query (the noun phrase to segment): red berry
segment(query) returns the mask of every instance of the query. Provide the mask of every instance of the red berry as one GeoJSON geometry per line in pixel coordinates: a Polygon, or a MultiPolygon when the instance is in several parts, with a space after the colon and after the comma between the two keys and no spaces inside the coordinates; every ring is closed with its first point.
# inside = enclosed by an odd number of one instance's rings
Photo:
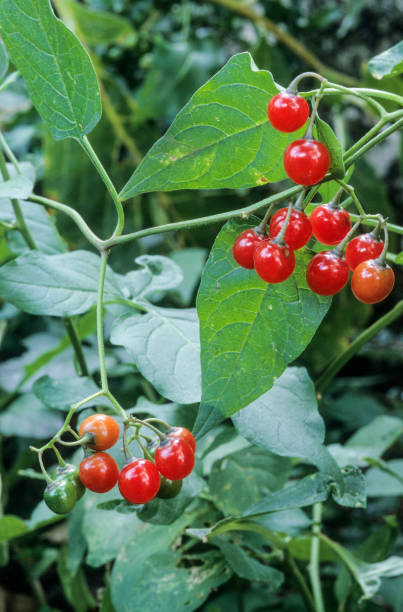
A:
{"type": "Polygon", "coordinates": [[[164,477],[172,481],[181,480],[190,474],[193,469],[195,460],[194,453],[188,443],[183,438],[166,438],[160,445],[155,452],[155,463],[158,470],[164,477]]]}
{"type": "Polygon", "coordinates": [[[235,241],[232,248],[232,253],[235,260],[240,266],[249,269],[253,269],[254,266],[253,259],[255,247],[264,240],[267,240],[267,236],[258,234],[254,229],[247,229],[238,236],[235,241]]]}
{"type": "Polygon", "coordinates": [[[354,270],[352,277],[351,286],[354,296],[360,301],[369,304],[378,303],[387,297],[393,289],[395,280],[395,276],[392,268],[386,264],[380,263],[376,260],[371,259],[360,263],[354,270]]]}
{"type": "Polygon", "coordinates": [[[345,257],[351,269],[354,270],[361,262],[379,257],[383,249],[384,244],[382,240],[376,239],[372,233],[366,233],[352,239],[347,246],[345,253],[345,257]]]}
{"type": "Polygon", "coordinates": [[[119,474],[118,466],[114,458],[108,454],[103,452],[98,452],[88,457],[84,458],[79,467],[79,474],[82,484],[88,489],[97,493],[104,493],[113,488],[118,480],[119,474]]]}
{"type": "Polygon", "coordinates": [[[85,419],[81,424],[79,430],[79,434],[82,438],[87,432],[93,436],[93,440],[87,446],[98,451],[107,449],[113,446],[118,440],[120,432],[118,423],[110,416],[103,414],[93,414],[85,419]]]}
{"type": "Polygon", "coordinates": [[[301,96],[286,92],[281,92],[276,95],[270,100],[267,111],[269,120],[272,126],[279,131],[287,133],[294,132],[304,125],[308,118],[309,114],[309,107],[307,101],[301,96]]]}
{"type": "MultiPolygon", "coordinates": [[[[284,239],[287,245],[293,250],[297,250],[303,247],[308,241],[312,232],[311,223],[307,215],[302,211],[293,209],[286,230],[284,239]]],[[[271,219],[269,229],[269,235],[271,239],[278,235],[286,219],[288,210],[287,208],[282,208],[276,212],[271,219]]]]}
{"type": "Polygon", "coordinates": [[[290,144],[286,149],[284,155],[284,167],[287,174],[291,180],[298,184],[306,186],[315,184],[322,180],[328,171],[330,164],[330,155],[326,146],[322,143],[318,141],[307,139],[298,139],[290,144]]]}
{"type": "Polygon", "coordinates": [[[183,427],[174,427],[169,430],[165,435],[169,438],[180,438],[186,441],[189,445],[195,454],[196,448],[196,441],[194,437],[191,432],[187,429],[183,427]]]}
{"type": "Polygon", "coordinates": [[[320,242],[327,245],[334,245],[340,243],[342,239],[346,236],[351,227],[351,221],[349,213],[341,207],[329,204],[325,204],[316,207],[310,217],[312,228],[312,232],[315,238],[320,242]]]}
{"type": "Polygon", "coordinates": [[[295,267],[295,257],[293,251],[286,245],[281,245],[274,242],[268,242],[258,246],[255,251],[254,261],[257,274],[265,281],[269,283],[279,283],[285,281],[292,273],[295,267]]]}
{"type": "Polygon", "coordinates": [[[156,496],[160,487],[160,476],[156,467],[152,461],[145,459],[135,459],[123,467],[120,473],[118,484],[121,495],[129,502],[135,504],[143,504],[148,502],[156,496]]]}
{"type": "Polygon", "coordinates": [[[312,291],[320,295],[325,296],[332,295],[340,291],[345,286],[348,281],[349,275],[349,268],[345,259],[337,255],[331,251],[325,251],[314,256],[307,266],[306,274],[306,278],[308,285],[312,291]]]}

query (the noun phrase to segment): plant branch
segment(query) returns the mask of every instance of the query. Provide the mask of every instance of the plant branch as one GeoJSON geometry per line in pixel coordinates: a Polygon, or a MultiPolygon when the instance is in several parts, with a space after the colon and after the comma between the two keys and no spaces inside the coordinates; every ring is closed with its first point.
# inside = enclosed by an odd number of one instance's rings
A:
{"type": "Polygon", "coordinates": [[[352,77],[331,68],[326,65],[313,53],[289,33],[281,28],[271,20],[265,16],[257,13],[249,5],[240,3],[234,0],[209,0],[212,2],[224,7],[249,19],[255,23],[260,24],[270,33],[289,48],[293,53],[317,71],[328,78],[336,80],[348,86],[353,86],[359,82],[352,77]]]}
{"type": "Polygon", "coordinates": [[[352,165],[355,161],[357,159],[362,156],[365,152],[388,137],[392,133],[400,128],[403,124],[403,117],[397,121],[393,124],[377,135],[365,144],[357,151],[351,155],[348,155],[350,151],[347,151],[345,155],[346,161],[345,165],[346,169],[352,165]]]}
{"type": "Polygon", "coordinates": [[[109,176],[91,145],[86,135],[82,139],[78,140],[99,174],[114,202],[118,218],[117,224],[113,236],[119,236],[122,232],[124,225],[124,210],[115,187],[109,176]]]}
{"type": "Polygon", "coordinates": [[[320,396],[323,391],[347,362],[368,342],[384,328],[400,317],[403,313],[403,300],[400,300],[393,308],[360,334],[350,345],[347,349],[342,352],[326,369],[316,382],[316,393],[320,396]]]}
{"type": "Polygon", "coordinates": [[[90,376],[80,340],[76,329],[74,324],[72,320],[66,317],[63,320],[63,322],[65,327],[74,351],[77,360],[78,368],[78,372],[79,376],[90,376]]]}
{"type": "Polygon", "coordinates": [[[322,505],[320,502],[313,505],[313,513],[312,534],[309,569],[309,572],[311,584],[315,605],[315,612],[325,612],[324,604],[321,586],[320,573],[320,543],[319,536],[321,529],[322,505]]]}
{"type": "Polygon", "coordinates": [[[103,318],[104,306],[103,301],[105,277],[106,273],[108,255],[108,251],[101,251],[101,260],[99,278],[97,299],[96,314],[97,331],[98,351],[101,380],[102,390],[105,394],[108,390],[108,385],[105,358],[105,354],[103,330],[103,318]]]}

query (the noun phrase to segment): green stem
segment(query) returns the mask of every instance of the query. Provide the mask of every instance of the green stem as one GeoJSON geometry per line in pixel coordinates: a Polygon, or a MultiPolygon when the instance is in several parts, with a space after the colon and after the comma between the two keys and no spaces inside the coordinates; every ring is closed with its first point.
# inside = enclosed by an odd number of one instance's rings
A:
{"type": "Polygon", "coordinates": [[[118,414],[119,414],[124,421],[127,421],[128,417],[125,411],[118,401],[114,396],[108,389],[105,393],[105,396],[110,400],[118,414]]]}
{"type": "Polygon", "coordinates": [[[351,344],[348,348],[339,355],[326,369],[316,382],[316,391],[319,396],[323,391],[343,367],[360,349],[364,345],[369,341],[384,328],[400,317],[403,313],[403,300],[400,300],[393,308],[360,334],[351,344]]]}
{"type": "Polygon", "coordinates": [[[309,611],[313,612],[318,612],[315,606],[314,600],[303,575],[294,559],[288,550],[287,551],[285,556],[285,560],[293,574],[297,582],[302,596],[306,606],[309,611]]]}
{"type": "Polygon", "coordinates": [[[380,133],[365,144],[357,151],[350,156],[348,150],[345,155],[346,159],[345,166],[347,170],[355,161],[357,159],[363,155],[367,151],[386,138],[395,131],[399,129],[403,124],[403,117],[380,133]]]}
{"type": "Polygon", "coordinates": [[[101,380],[101,386],[104,393],[108,392],[108,384],[105,359],[104,337],[103,332],[103,322],[104,306],[103,301],[105,277],[106,273],[108,256],[108,251],[101,251],[101,260],[99,278],[97,298],[96,315],[97,336],[99,361],[101,380]]]}
{"type": "Polygon", "coordinates": [[[58,462],[60,466],[64,467],[66,465],[64,460],[56,446],[53,446],[52,448],[56,456],[58,462]]]}
{"type": "Polygon", "coordinates": [[[351,560],[349,556],[343,548],[343,547],[329,538],[323,534],[319,534],[319,538],[329,546],[339,557],[344,563],[354,578],[360,586],[364,594],[366,591],[366,585],[362,581],[360,574],[355,565],[351,560]]]}
{"type": "Polygon", "coordinates": [[[77,360],[78,368],[78,372],[79,376],[90,376],[80,340],[76,329],[72,320],[66,317],[62,319],[63,321],[77,360]]]}
{"type": "MultiPolygon", "coordinates": [[[[334,94],[341,92],[345,93],[348,95],[354,95],[365,100],[369,97],[381,98],[395,103],[403,107],[403,97],[393,93],[382,90],[367,88],[359,88],[355,87],[347,88],[333,82],[328,81],[323,93],[327,95],[334,94]]],[[[300,94],[309,97],[315,95],[319,89],[315,89],[300,94]]]]}
{"type": "Polygon", "coordinates": [[[53,481],[52,480],[48,474],[44,466],[42,452],[39,452],[38,455],[38,459],[40,467],[41,470],[44,476],[47,483],[48,484],[49,484],[53,481]]]}
{"type": "MultiPolygon", "coordinates": [[[[372,216],[375,218],[371,218],[367,214],[363,220],[362,218],[362,224],[367,225],[372,227],[376,227],[378,220],[378,216],[376,215],[372,216]]],[[[403,235],[403,227],[395,224],[387,223],[386,222],[386,226],[389,231],[396,234],[403,235]]],[[[352,213],[349,213],[352,220],[355,221],[361,218],[360,216],[352,213]]]]}
{"type": "Polygon", "coordinates": [[[34,194],[30,194],[32,195],[27,199],[31,202],[49,207],[62,212],[71,218],[89,243],[99,250],[103,247],[103,241],[95,235],[78,212],[69,206],[45,197],[34,194]]]}
{"type": "Polygon", "coordinates": [[[19,163],[17,159],[8,145],[7,142],[4,137],[3,133],[0,130],[0,144],[6,156],[9,160],[14,166],[17,172],[17,173],[21,174],[21,169],[19,163]]]}
{"type": "Polygon", "coordinates": [[[130,421],[133,425],[140,424],[150,429],[162,440],[166,439],[166,438],[165,434],[164,434],[155,427],[148,422],[149,421],[142,420],[134,416],[130,416],[130,421]]]}
{"type": "Polygon", "coordinates": [[[312,533],[313,535],[311,543],[311,547],[309,569],[310,580],[315,604],[315,612],[323,612],[325,611],[320,578],[320,542],[319,537],[321,529],[322,507],[322,503],[317,503],[313,505],[313,514],[312,533]]]}
{"type": "Polygon", "coordinates": [[[107,189],[110,194],[115,205],[118,218],[117,224],[113,236],[119,236],[123,230],[125,217],[124,214],[124,210],[114,185],[109,176],[95,152],[86,136],[78,141],[86,152],[103,181],[107,189]]]}
{"type": "Polygon", "coordinates": [[[340,179],[336,179],[337,181],[343,188],[347,193],[349,193],[360,215],[361,216],[365,217],[366,213],[360,201],[356,195],[353,187],[349,185],[344,181],[340,179]]]}
{"type": "MultiPolygon", "coordinates": [[[[37,246],[27,226],[19,203],[17,199],[13,198],[11,201],[17,223],[17,227],[21,233],[25,241],[30,249],[36,250],[37,246]]],[[[4,181],[10,180],[10,176],[6,164],[3,152],[0,150],[0,171],[3,177],[4,181]]]]}
{"type": "Polygon", "coordinates": [[[0,86],[0,93],[9,87],[18,78],[20,73],[18,71],[14,71],[16,72],[11,73],[2,83],[0,86]]]}

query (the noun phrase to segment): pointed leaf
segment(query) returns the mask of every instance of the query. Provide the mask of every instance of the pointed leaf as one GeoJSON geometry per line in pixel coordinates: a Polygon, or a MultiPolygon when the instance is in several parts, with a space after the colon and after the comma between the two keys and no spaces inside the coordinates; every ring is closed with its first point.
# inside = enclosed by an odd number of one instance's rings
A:
{"type": "Polygon", "coordinates": [[[326,145],[330,154],[330,164],[329,171],[337,178],[342,179],[345,175],[345,169],[343,159],[343,151],[339,141],[338,140],[331,127],[324,121],[317,116],[315,123],[314,133],[318,139],[320,141],[326,145]]]}
{"type": "Polygon", "coordinates": [[[269,100],[279,91],[270,73],[256,68],[249,53],[241,53],[232,57],[225,66],[194,94],[189,102],[178,115],[164,136],[152,147],[121,192],[120,197],[124,200],[142,193],[160,190],[168,191],[180,189],[221,188],[243,188],[257,186],[286,178],[282,160],[283,153],[287,145],[301,134],[302,130],[291,135],[278,132],[269,123],[267,117],[267,107],[269,100]]]}
{"type": "Polygon", "coordinates": [[[231,251],[234,240],[241,231],[256,224],[252,218],[247,222],[235,219],[226,224],[217,237],[204,270],[197,300],[197,306],[201,329],[202,391],[202,410],[216,408],[228,417],[245,407],[272,387],[273,383],[309,343],[330,306],[330,299],[314,295],[306,285],[305,272],[310,256],[307,251],[296,251],[297,262],[294,274],[286,282],[276,285],[269,285],[259,278],[254,270],[250,271],[239,267],[233,259],[231,251]]]}
{"type": "Polygon", "coordinates": [[[77,38],[54,14],[49,0],[0,0],[0,23],[1,33],[14,63],[23,76],[32,101],[55,139],[58,140],[69,137],[79,138],[91,131],[101,117],[100,94],[96,74],[87,53],[77,38]]]}
{"type": "Polygon", "coordinates": [[[403,72],[403,41],[401,41],[385,51],[370,59],[368,66],[370,72],[375,79],[381,79],[385,77],[390,77],[398,75],[403,72]]]}

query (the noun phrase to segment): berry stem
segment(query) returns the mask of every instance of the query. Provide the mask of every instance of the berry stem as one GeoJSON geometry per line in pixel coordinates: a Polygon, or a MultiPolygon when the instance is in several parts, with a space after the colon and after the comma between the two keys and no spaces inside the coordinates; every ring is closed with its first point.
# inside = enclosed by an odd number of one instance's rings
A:
{"type": "Polygon", "coordinates": [[[333,254],[339,257],[343,256],[344,249],[346,245],[361,223],[361,218],[359,218],[359,219],[350,230],[344,238],[332,251],[333,254]]]}
{"type": "Polygon", "coordinates": [[[379,258],[377,258],[376,262],[380,265],[384,267],[386,266],[386,258],[389,245],[389,235],[386,222],[384,221],[383,225],[384,235],[384,246],[379,258]]]}
{"type": "Polygon", "coordinates": [[[171,425],[160,419],[152,417],[153,418],[148,418],[143,422],[147,423],[154,422],[159,423],[166,428],[169,429],[172,427],[171,425]]]}
{"type": "Polygon", "coordinates": [[[65,441],[59,438],[56,442],[64,446],[72,447],[77,446],[84,446],[90,442],[93,438],[94,437],[90,434],[85,434],[84,436],[71,442],[65,441]]]}
{"type": "Polygon", "coordinates": [[[304,137],[305,139],[312,140],[313,138],[313,127],[317,114],[318,107],[322,94],[324,88],[327,81],[323,80],[316,96],[307,128],[304,137]]]}
{"type": "Polygon", "coordinates": [[[308,72],[310,71],[299,74],[295,77],[290,83],[286,90],[286,92],[294,95],[298,93],[298,85],[300,81],[308,77],[317,79],[321,81],[321,83],[326,83],[327,79],[315,72],[308,72]]]}
{"type": "Polygon", "coordinates": [[[380,214],[378,220],[376,227],[370,233],[373,238],[379,242],[380,238],[381,227],[384,227],[384,231],[386,226],[386,222],[380,214]]]}
{"type": "Polygon", "coordinates": [[[136,440],[142,451],[144,455],[144,459],[145,458],[153,462],[154,462],[154,459],[152,455],[145,445],[140,441],[139,437],[137,437],[136,440]]]}
{"type": "Polygon", "coordinates": [[[305,204],[304,206],[304,200],[306,193],[306,189],[299,194],[299,195],[296,201],[293,205],[293,209],[297,211],[303,212],[306,206],[305,204]]]}
{"type": "Polygon", "coordinates": [[[274,207],[276,203],[274,201],[269,207],[259,225],[254,228],[255,231],[258,235],[263,236],[267,234],[267,225],[271,215],[274,207]]]}
{"type": "Polygon", "coordinates": [[[122,437],[123,449],[126,461],[128,461],[129,460],[131,455],[130,451],[129,444],[127,437],[127,435],[129,423],[127,420],[123,425],[123,433],[122,437]]]}
{"type": "Polygon", "coordinates": [[[286,244],[284,239],[287,228],[291,217],[293,206],[292,202],[290,202],[288,206],[287,216],[286,217],[283,225],[278,235],[274,238],[272,242],[277,244],[283,246],[286,244]]]}
{"type": "Polygon", "coordinates": [[[361,216],[366,216],[366,213],[360,201],[355,193],[355,188],[350,185],[346,183],[342,180],[340,179],[336,179],[338,183],[342,186],[341,192],[345,191],[345,192],[349,193],[358,211],[361,216]]]}
{"type": "Polygon", "coordinates": [[[53,445],[52,448],[56,456],[58,462],[60,466],[64,467],[66,464],[64,460],[59,451],[55,445],[53,445]]]}
{"type": "Polygon", "coordinates": [[[164,434],[155,427],[152,425],[147,421],[142,420],[132,415],[129,419],[130,423],[134,425],[139,424],[143,425],[151,430],[158,435],[161,440],[165,440],[166,438],[165,434],[164,434]]]}

